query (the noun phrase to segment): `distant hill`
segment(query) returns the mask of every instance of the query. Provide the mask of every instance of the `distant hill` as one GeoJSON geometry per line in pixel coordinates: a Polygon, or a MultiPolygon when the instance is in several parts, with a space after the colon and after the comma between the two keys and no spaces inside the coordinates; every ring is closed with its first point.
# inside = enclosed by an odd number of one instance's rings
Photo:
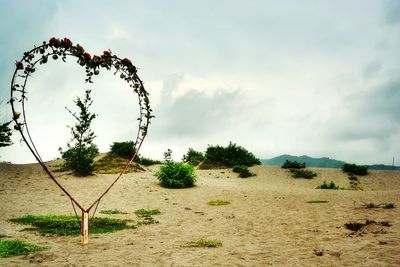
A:
{"type": "MultiPolygon", "coordinates": [[[[287,154],[269,159],[261,159],[262,165],[275,165],[280,166],[286,161],[284,160],[296,161],[301,163],[305,162],[307,167],[331,168],[341,168],[346,162],[338,160],[327,158],[329,157],[316,158],[310,157],[305,155],[301,156],[285,155],[287,154]]],[[[373,170],[400,170],[400,166],[395,166],[393,169],[393,166],[389,165],[377,164],[372,165],[368,165],[368,169],[373,170]]]]}
{"type": "Polygon", "coordinates": [[[280,166],[287,160],[301,162],[301,163],[305,162],[307,167],[333,168],[341,168],[343,164],[347,163],[346,162],[328,158],[327,157],[317,158],[313,158],[305,155],[301,156],[283,155],[269,159],[262,159],[261,161],[263,165],[276,165],[280,166]]]}

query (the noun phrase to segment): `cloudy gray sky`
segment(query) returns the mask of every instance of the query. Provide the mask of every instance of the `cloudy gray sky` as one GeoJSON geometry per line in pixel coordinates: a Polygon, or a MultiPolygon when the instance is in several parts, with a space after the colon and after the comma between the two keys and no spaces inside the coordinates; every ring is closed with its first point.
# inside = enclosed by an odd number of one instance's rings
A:
{"type": "MultiPolygon", "coordinates": [[[[68,37],[75,43],[80,43],[90,52],[97,54],[108,48],[121,57],[131,58],[139,69],[139,74],[151,96],[152,106],[156,116],[151,125],[141,154],[159,159],[167,148],[171,148],[177,160],[190,147],[204,151],[208,144],[225,145],[232,141],[244,146],[261,158],[268,158],[286,153],[297,155],[324,156],[361,164],[382,163],[391,164],[393,155],[400,162],[400,1],[357,0],[329,1],[312,0],[294,1],[211,1],[116,1],[40,0],[36,1],[0,0],[0,79],[1,89],[0,100],[9,98],[9,85],[15,62],[26,51],[50,37],[68,37]]],[[[64,107],[73,108],[73,98],[83,95],[85,89],[92,89],[95,102],[93,108],[99,116],[94,123],[97,144],[104,152],[112,141],[133,139],[136,133],[137,106],[135,97],[124,83],[108,72],[96,78],[93,85],[83,84],[84,72],[71,58],[68,63],[54,62],[41,66],[29,82],[28,118],[34,139],[44,159],[59,157],[57,147],[64,147],[69,137],[67,126],[74,122],[64,107]]],[[[34,162],[32,157],[15,132],[13,146],[0,150],[1,160],[17,162],[34,162]]],[[[10,114],[9,108],[3,101],[0,116],[4,122],[10,114]]]]}

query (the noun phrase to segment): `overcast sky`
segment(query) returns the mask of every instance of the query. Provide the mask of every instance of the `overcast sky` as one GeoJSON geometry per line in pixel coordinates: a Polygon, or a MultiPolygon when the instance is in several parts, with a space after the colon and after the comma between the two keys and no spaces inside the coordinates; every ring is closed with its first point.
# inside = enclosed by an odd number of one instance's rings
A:
{"type": "MultiPolygon", "coordinates": [[[[10,116],[10,107],[4,103],[9,99],[9,85],[16,60],[22,57],[23,53],[51,37],[68,37],[75,43],[79,43],[93,54],[101,54],[104,49],[111,49],[117,56],[131,58],[139,70],[139,74],[149,92],[155,115],[143,146],[142,155],[161,159],[166,148],[171,148],[175,159],[180,159],[190,146],[203,152],[209,144],[227,145],[231,141],[243,146],[260,158],[269,158],[283,154],[323,156],[361,164],[383,163],[391,165],[393,156],[400,162],[400,1],[357,0],[329,1],[314,0],[292,1],[214,1],[116,1],[40,0],[34,1],[0,0],[0,100],[5,100],[1,105],[0,119],[5,122],[10,116]]],[[[84,71],[71,57],[67,63],[55,61],[40,67],[28,83],[28,119],[33,137],[43,158],[48,160],[59,156],[58,147],[65,147],[70,134],[66,125],[73,125],[73,120],[64,107],[74,108],[73,99],[92,88],[94,100],[93,110],[99,115],[92,125],[97,135],[95,141],[102,151],[106,151],[112,141],[129,140],[136,136],[138,109],[135,96],[120,79],[105,71],[90,85],[84,83],[84,71]]],[[[0,149],[1,160],[19,163],[35,161],[25,145],[20,143],[19,132],[14,132],[14,146],[0,149]]]]}

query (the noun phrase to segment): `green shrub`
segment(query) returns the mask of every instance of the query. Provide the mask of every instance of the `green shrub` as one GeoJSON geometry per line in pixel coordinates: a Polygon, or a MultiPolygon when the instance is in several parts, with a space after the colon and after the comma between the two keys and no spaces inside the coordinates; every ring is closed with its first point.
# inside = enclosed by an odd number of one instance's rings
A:
{"type": "Polygon", "coordinates": [[[384,209],[390,209],[395,208],[395,204],[393,203],[384,203],[383,206],[384,209]]]}
{"type": "Polygon", "coordinates": [[[63,170],[73,170],[74,173],[79,176],[86,176],[92,174],[94,169],[93,162],[94,164],[94,159],[99,153],[98,149],[96,145],[92,144],[91,146],[87,147],[71,147],[66,151],[62,153],[62,157],[65,161],[63,170]]]}
{"type": "Polygon", "coordinates": [[[233,172],[239,173],[239,177],[244,178],[251,177],[249,176],[254,176],[255,174],[249,171],[248,167],[244,165],[235,165],[232,170],[233,170],[233,172]]]}
{"type": "Polygon", "coordinates": [[[127,158],[131,159],[135,152],[135,145],[133,141],[125,141],[123,142],[112,142],[114,143],[110,146],[111,152],[111,153],[117,155],[121,157],[127,158]]]}
{"type": "Polygon", "coordinates": [[[253,154],[242,147],[230,142],[227,147],[223,147],[218,145],[214,146],[209,146],[206,151],[205,157],[206,164],[222,164],[229,167],[232,167],[236,165],[243,165],[248,166],[257,165],[261,164],[260,160],[256,158],[253,154]]]}
{"type": "Polygon", "coordinates": [[[182,161],[186,163],[188,163],[194,166],[196,166],[202,162],[205,158],[202,152],[197,151],[192,148],[189,148],[188,152],[183,156],[182,161]]]}
{"type": "Polygon", "coordinates": [[[359,175],[367,175],[368,173],[368,166],[364,166],[353,164],[349,164],[347,163],[342,166],[342,167],[343,172],[350,174],[359,175]]]}
{"type": "Polygon", "coordinates": [[[300,163],[296,161],[285,160],[285,161],[281,167],[281,168],[288,169],[301,169],[306,167],[306,164],[304,163],[300,163]]]}
{"type": "Polygon", "coordinates": [[[161,166],[159,170],[155,175],[161,182],[161,186],[169,188],[182,188],[189,187],[193,186],[193,185],[196,180],[196,176],[194,172],[194,168],[192,165],[185,163],[181,163],[173,162],[172,160],[168,160],[161,166]]]}
{"type": "Polygon", "coordinates": [[[33,252],[39,251],[44,249],[44,247],[42,247],[29,243],[22,242],[18,240],[0,240],[0,258],[13,257],[11,256],[25,255],[30,253],[33,252]]]}
{"type": "Polygon", "coordinates": [[[332,189],[337,190],[339,189],[339,185],[338,187],[334,182],[331,181],[328,185],[325,180],[322,185],[317,186],[316,189],[332,189]]]}
{"type": "Polygon", "coordinates": [[[209,205],[214,206],[219,206],[226,205],[230,204],[230,201],[218,199],[217,200],[213,200],[208,202],[209,205]]]}
{"type": "Polygon", "coordinates": [[[304,169],[290,169],[291,174],[292,172],[292,177],[295,178],[299,178],[312,179],[317,176],[317,174],[310,170],[304,169]]]}

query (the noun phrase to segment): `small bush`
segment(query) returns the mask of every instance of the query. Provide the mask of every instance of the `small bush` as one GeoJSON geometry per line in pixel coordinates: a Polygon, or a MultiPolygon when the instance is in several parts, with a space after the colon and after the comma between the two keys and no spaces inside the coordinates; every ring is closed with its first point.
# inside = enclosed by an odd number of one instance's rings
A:
{"type": "Polygon", "coordinates": [[[135,145],[133,141],[125,141],[123,142],[113,142],[113,143],[110,147],[111,153],[118,156],[126,158],[132,158],[135,152],[135,145]]]}
{"type": "Polygon", "coordinates": [[[244,178],[250,177],[255,175],[254,173],[250,172],[247,166],[243,165],[238,165],[234,166],[232,170],[233,170],[233,172],[239,173],[239,177],[244,178]]]}
{"type": "Polygon", "coordinates": [[[299,178],[312,179],[317,176],[317,174],[310,170],[304,169],[306,170],[300,169],[290,169],[291,174],[292,172],[292,177],[295,178],[299,178]]]}
{"type": "Polygon", "coordinates": [[[242,147],[230,142],[227,147],[223,147],[218,145],[214,146],[209,146],[206,151],[205,156],[205,163],[209,165],[216,165],[221,164],[230,167],[237,165],[243,165],[248,166],[257,165],[261,164],[260,160],[256,158],[253,154],[242,147]]]}
{"type": "Polygon", "coordinates": [[[370,202],[371,203],[364,204],[365,208],[380,208],[380,206],[381,205],[377,204],[370,202]]]}
{"type": "Polygon", "coordinates": [[[140,217],[148,217],[154,215],[160,214],[160,210],[156,209],[150,210],[142,209],[140,209],[135,211],[135,214],[140,217]]]}
{"type": "Polygon", "coordinates": [[[226,205],[230,204],[230,201],[217,199],[218,200],[213,200],[208,202],[209,205],[214,206],[219,206],[226,205]]]}
{"type": "Polygon", "coordinates": [[[199,240],[192,242],[189,243],[189,246],[194,247],[205,247],[214,248],[221,247],[223,246],[221,241],[219,240],[213,240],[199,239],[199,240]]]}
{"type": "Polygon", "coordinates": [[[29,243],[22,242],[18,240],[0,240],[0,258],[13,257],[11,256],[25,255],[30,253],[33,252],[39,251],[44,249],[44,247],[42,247],[29,243]]]}
{"type": "Polygon", "coordinates": [[[337,190],[339,189],[339,185],[338,187],[332,180],[328,185],[325,180],[322,185],[317,186],[316,189],[332,189],[337,190]]]}
{"type": "Polygon", "coordinates": [[[194,148],[189,148],[188,152],[183,156],[182,161],[186,163],[188,163],[194,166],[196,166],[202,162],[205,158],[203,154],[203,153],[200,152],[193,149],[194,148]]]}
{"type": "Polygon", "coordinates": [[[350,174],[357,175],[367,175],[368,173],[368,166],[362,166],[354,164],[349,164],[347,163],[342,166],[342,167],[343,172],[350,174]]]}
{"type": "Polygon", "coordinates": [[[384,203],[383,206],[384,209],[390,209],[395,208],[395,204],[393,203],[384,203]]]}
{"type": "Polygon", "coordinates": [[[81,176],[85,176],[93,174],[94,169],[93,162],[94,164],[94,159],[98,154],[98,149],[96,145],[92,145],[88,147],[80,147],[82,148],[73,147],[69,148],[66,152],[62,152],[62,157],[65,161],[63,170],[72,170],[75,175],[81,176]]]}
{"type": "Polygon", "coordinates": [[[161,186],[169,188],[182,188],[189,187],[193,186],[193,185],[196,180],[196,176],[194,172],[194,168],[192,165],[185,163],[177,163],[169,160],[161,166],[159,170],[155,175],[161,182],[161,186]]]}
{"type": "Polygon", "coordinates": [[[301,169],[306,167],[306,164],[304,163],[300,163],[296,161],[285,160],[285,161],[281,167],[281,168],[288,169],[301,169]]]}
{"type": "Polygon", "coordinates": [[[351,181],[358,181],[357,175],[356,177],[355,175],[350,173],[348,179],[351,181]]]}

